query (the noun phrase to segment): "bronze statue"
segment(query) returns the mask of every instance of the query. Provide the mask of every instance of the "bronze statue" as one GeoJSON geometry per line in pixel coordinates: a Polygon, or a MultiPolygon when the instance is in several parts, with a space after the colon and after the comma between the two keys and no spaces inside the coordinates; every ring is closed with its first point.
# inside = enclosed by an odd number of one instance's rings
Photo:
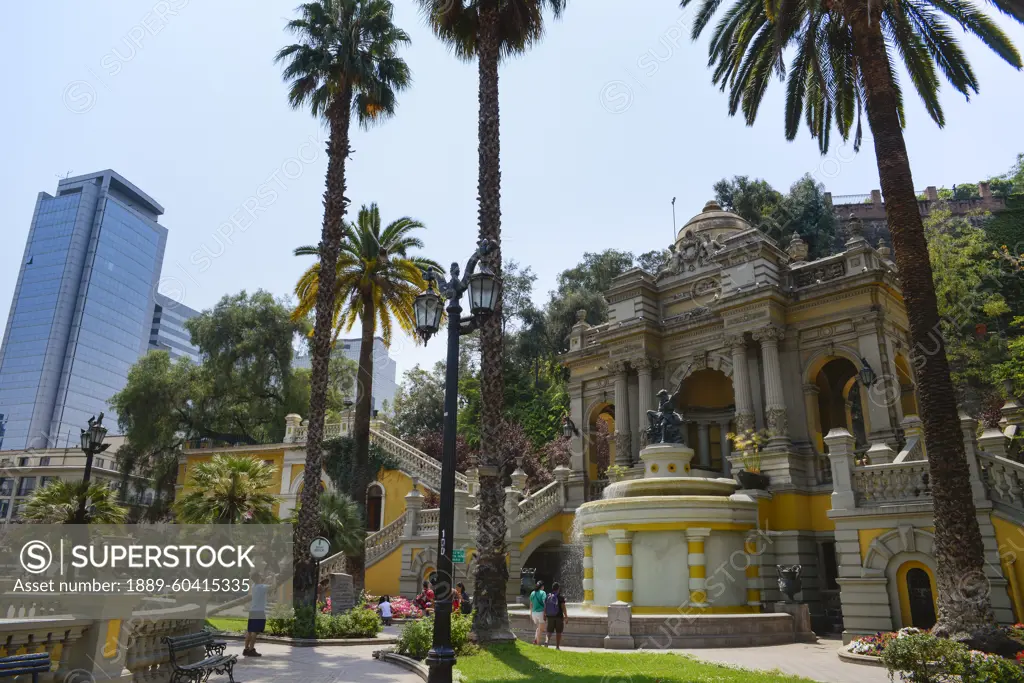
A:
{"type": "Polygon", "coordinates": [[[663,443],[683,444],[683,438],[682,428],[683,422],[683,416],[674,410],[675,403],[686,377],[689,371],[683,373],[683,377],[677,387],[675,392],[671,394],[665,389],[660,390],[657,395],[659,400],[659,410],[647,410],[649,425],[646,431],[648,444],[663,443]]]}

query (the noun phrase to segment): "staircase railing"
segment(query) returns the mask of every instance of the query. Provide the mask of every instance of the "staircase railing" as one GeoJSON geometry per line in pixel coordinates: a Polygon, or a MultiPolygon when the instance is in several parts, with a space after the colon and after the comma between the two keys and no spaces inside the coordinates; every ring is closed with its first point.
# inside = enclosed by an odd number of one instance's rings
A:
{"type": "Polygon", "coordinates": [[[981,477],[989,497],[997,508],[1010,513],[1017,519],[1024,519],[1024,464],[1002,457],[983,452],[978,454],[978,462],[981,472],[981,477]]]}
{"type": "Polygon", "coordinates": [[[408,513],[407,510],[392,522],[379,531],[367,536],[365,543],[365,564],[369,567],[388,554],[400,544],[408,513]]]}
{"type": "Polygon", "coordinates": [[[554,481],[523,500],[519,502],[519,515],[518,520],[521,533],[527,533],[535,529],[562,510],[564,503],[564,489],[560,482],[554,481]]]}
{"type": "Polygon", "coordinates": [[[319,581],[323,581],[329,578],[330,574],[335,573],[343,572],[345,567],[345,556],[343,552],[338,552],[320,561],[319,567],[319,581]]]}
{"type": "Polygon", "coordinates": [[[927,461],[900,462],[854,467],[852,474],[853,490],[858,507],[873,507],[890,504],[914,502],[931,502],[932,497],[929,485],[929,469],[927,461]]]}
{"type": "Polygon", "coordinates": [[[430,510],[424,510],[419,513],[417,535],[422,536],[435,537],[439,534],[440,514],[440,509],[432,509],[430,510]]]}

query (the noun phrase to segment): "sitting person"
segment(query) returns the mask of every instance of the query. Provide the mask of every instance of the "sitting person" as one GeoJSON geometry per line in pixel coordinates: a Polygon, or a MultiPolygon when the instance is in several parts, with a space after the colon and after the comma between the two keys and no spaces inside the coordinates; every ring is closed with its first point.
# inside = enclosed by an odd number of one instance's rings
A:
{"type": "Polygon", "coordinates": [[[390,601],[390,596],[385,595],[380,598],[378,605],[378,610],[385,626],[391,626],[393,613],[390,601]]]}
{"type": "Polygon", "coordinates": [[[415,598],[414,604],[423,611],[426,616],[433,607],[435,596],[434,592],[430,587],[429,582],[425,580],[422,585],[424,590],[415,598]]]}

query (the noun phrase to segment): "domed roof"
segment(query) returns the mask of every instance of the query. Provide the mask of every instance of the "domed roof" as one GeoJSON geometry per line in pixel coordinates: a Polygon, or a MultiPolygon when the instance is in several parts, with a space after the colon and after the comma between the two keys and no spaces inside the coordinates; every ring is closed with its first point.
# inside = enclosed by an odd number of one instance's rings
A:
{"type": "Polygon", "coordinates": [[[719,204],[712,200],[706,203],[702,211],[687,222],[679,232],[677,239],[681,239],[687,236],[695,237],[701,236],[713,239],[744,231],[753,228],[750,224],[737,214],[723,210],[719,204]]]}

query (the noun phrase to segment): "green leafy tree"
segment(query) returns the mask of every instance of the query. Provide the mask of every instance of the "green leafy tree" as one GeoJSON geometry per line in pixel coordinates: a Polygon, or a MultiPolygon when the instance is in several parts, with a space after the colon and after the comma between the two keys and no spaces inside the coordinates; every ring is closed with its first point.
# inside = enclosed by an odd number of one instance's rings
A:
{"type": "Polygon", "coordinates": [[[86,524],[123,524],[127,519],[129,510],[117,503],[117,492],[103,483],[91,482],[87,485],[82,481],[55,480],[34,491],[22,510],[21,518],[27,522],[43,524],[74,524],[83,497],[85,498],[86,524]]]}
{"type": "MultiPolygon", "coordinates": [[[[356,458],[356,440],[351,435],[328,440],[324,442],[324,459],[323,472],[328,476],[336,490],[355,500],[357,481],[372,481],[382,471],[399,469],[399,461],[375,444],[370,444],[368,461],[362,465],[356,458]]],[[[364,487],[363,496],[364,501],[366,496],[364,487]]],[[[365,504],[359,507],[364,510],[365,504]]]]}
{"type": "MultiPolygon", "coordinates": [[[[353,151],[350,145],[350,127],[353,114],[364,129],[393,116],[397,105],[397,93],[405,89],[411,80],[407,63],[397,55],[399,49],[410,42],[407,34],[393,24],[393,4],[388,0],[317,0],[298,7],[299,17],[286,25],[299,40],[277,52],[276,61],[285,64],[283,76],[289,83],[288,101],[294,109],[306,109],[329,127],[328,160],[321,239],[316,253],[323,278],[315,296],[315,318],[312,346],[312,362],[302,518],[297,527],[293,593],[296,606],[310,608],[315,607],[317,579],[308,547],[315,533],[320,488],[317,483],[321,467],[321,447],[328,400],[327,380],[332,337],[337,311],[335,277],[344,240],[344,220],[348,207],[346,172],[347,161],[353,151]]],[[[311,631],[314,624],[305,622],[302,629],[311,631]]]]}
{"type": "Polygon", "coordinates": [[[656,274],[666,267],[670,259],[671,253],[668,249],[658,249],[645,252],[639,255],[636,259],[636,265],[651,274],[656,274]]]}
{"type": "MultiPolygon", "coordinates": [[[[566,0],[417,0],[435,34],[462,60],[477,62],[479,75],[478,158],[479,236],[499,245],[484,260],[484,264],[498,274],[502,265],[500,248],[501,228],[500,190],[499,61],[523,53],[543,36],[545,10],[551,10],[556,17],[564,10],[566,0]]],[[[497,436],[497,421],[489,419],[482,423],[482,471],[480,488],[481,514],[477,543],[477,568],[475,591],[477,608],[474,631],[481,642],[511,639],[505,597],[507,575],[503,502],[505,494],[498,477],[492,475],[497,456],[493,445],[497,436]]],[[[503,333],[501,316],[493,316],[481,325],[481,389],[489,416],[501,415],[503,404],[503,333]]]]}
{"type": "Polygon", "coordinates": [[[394,417],[391,424],[399,435],[407,439],[425,432],[439,432],[443,429],[445,377],[445,362],[438,361],[431,370],[426,370],[417,365],[405,372],[403,379],[396,392],[394,402],[394,417]]]}
{"type": "MultiPolygon", "coordinates": [[[[422,248],[422,241],[411,233],[424,227],[420,222],[408,217],[398,219],[383,227],[377,204],[362,207],[354,224],[345,220],[342,226],[343,242],[330,285],[334,287],[332,324],[335,336],[352,328],[359,321],[361,328],[361,341],[357,380],[357,395],[353,428],[356,447],[357,479],[352,483],[351,496],[359,505],[365,506],[366,489],[371,480],[367,477],[374,359],[373,354],[374,338],[379,332],[385,346],[391,346],[394,326],[411,335],[415,329],[413,300],[425,288],[424,269],[440,268],[434,261],[410,254],[412,250],[422,248]]],[[[301,320],[320,303],[322,258],[301,276],[295,290],[299,302],[293,314],[294,319],[301,320]]],[[[354,556],[348,565],[355,573],[354,580],[361,585],[363,569],[354,556]]],[[[318,255],[321,247],[308,246],[296,249],[296,255],[318,255]]],[[[307,487],[316,483],[307,481],[307,487]]]]}
{"type": "Polygon", "coordinates": [[[763,179],[752,179],[744,175],[738,175],[729,180],[723,179],[715,183],[713,187],[716,201],[724,210],[735,213],[755,227],[760,227],[766,217],[772,216],[782,204],[784,196],[763,179]]]}
{"type": "Polygon", "coordinates": [[[254,457],[217,454],[207,461],[196,464],[187,474],[189,492],[175,502],[174,510],[179,522],[187,524],[235,524],[250,523],[269,524],[279,521],[273,511],[276,501],[270,490],[274,474],[274,467],[254,457]]]}
{"type": "MultiPolygon", "coordinates": [[[[970,488],[969,473],[959,426],[956,399],[943,342],[934,334],[940,325],[932,272],[903,132],[906,121],[894,58],[900,57],[931,118],[941,126],[946,121],[938,99],[939,71],[955,90],[967,96],[978,91],[978,81],[946,18],[978,37],[1014,68],[1021,69],[1021,57],[1003,31],[977,7],[966,1],[931,0],[866,3],[861,0],[839,0],[827,3],[767,3],[760,0],[734,0],[724,6],[719,0],[701,0],[691,33],[698,38],[720,8],[724,14],[714,27],[708,55],[714,82],[728,92],[730,115],[742,111],[746,124],[753,125],[772,76],[787,77],[785,104],[785,135],[793,140],[803,120],[823,153],[829,149],[833,125],[844,140],[853,132],[855,149],[862,139],[861,112],[866,112],[873,139],[883,196],[916,355],[928,360],[918,368],[918,392],[928,449],[935,514],[938,602],[937,634],[945,635],[994,629],[994,616],[988,598],[962,589],[966,585],[984,586],[984,553],[970,488]],[[977,578],[971,585],[965,577],[977,578]]],[[[992,0],[992,5],[1019,22],[1024,22],[1024,6],[1009,0],[992,0]]],[[[683,8],[693,0],[681,0],[683,8]]]]}

